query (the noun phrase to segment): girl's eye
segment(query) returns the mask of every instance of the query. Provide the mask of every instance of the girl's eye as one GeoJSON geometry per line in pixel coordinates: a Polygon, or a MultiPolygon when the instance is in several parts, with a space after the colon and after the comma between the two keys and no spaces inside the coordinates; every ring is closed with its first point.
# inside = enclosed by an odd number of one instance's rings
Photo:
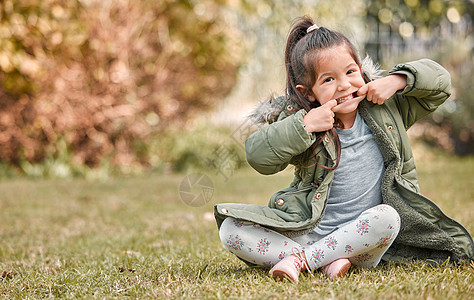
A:
{"type": "Polygon", "coordinates": [[[335,79],[332,79],[334,78],[329,77],[325,79],[324,82],[329,82],[335,79]]]}
{"type": "Polygon", "coordinates": [[[349,74],[351,74],[355,72],[354,70],[350,70],[346,73],[349,74]]]}

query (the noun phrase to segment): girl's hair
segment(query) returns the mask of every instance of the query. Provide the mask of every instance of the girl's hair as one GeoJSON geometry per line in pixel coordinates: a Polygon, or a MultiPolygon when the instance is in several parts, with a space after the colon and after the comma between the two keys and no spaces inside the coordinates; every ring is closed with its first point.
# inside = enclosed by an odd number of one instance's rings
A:
{"type": "MultiPolygon", "coordinates": [[[[360,59],[356,49],[352,43],[341,33],[323,27],[307,32],[308,28],[315,24],[311,18],[304,16],[296,20],[289,34],[285,54],[285,62],[287,74],[287,96],[300,107],[307,111],[320,106],[319,101],[310,102],[307,98],[308,94],[303,94],[295,87],[298,85],[303,85],[308,93],[312,93],[312,88],[316,80],[316,72],[317,62],[319,55],[322,50],[342,45],[345,45],[356,63],[360,66],[360,59]]],[[[323,167],[331,169],[335,169],[339,163],[341,147],[337,132],[333,127],[330,132],[336,145],[337,157],[335,166],[331,168],[324,166],[323,167]]],[[[314,150],[321,143],[324,132],[317,134],[317,139],[312,148],[314,150]]],[[[340,122],[336,121],[337,126],[340,126],[340,122]]]]}

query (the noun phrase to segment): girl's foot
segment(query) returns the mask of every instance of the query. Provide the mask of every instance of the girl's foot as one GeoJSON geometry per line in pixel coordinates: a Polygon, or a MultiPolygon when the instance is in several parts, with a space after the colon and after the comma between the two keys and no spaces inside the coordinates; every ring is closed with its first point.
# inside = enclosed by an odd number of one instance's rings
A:
{"type": "Polygon", "coordinates": [[[341,277],[347,274],[351,266],[351,264],[349,260],[345,258],[341,258],[343,259],[338,259],[327,265],[321,268],[325,274],[326,275],[328,276],[330,280],[333,280],[338,277],[341,277]]]}
{"type": "Polygon", "coordinates": [[[298,284],[298,280],[300,272],[305,270],[309,270],[304,253],[293,247],[293,254],[287,256],[282,260],[275,265],[269,272],[270,276],[277,280],[282,280],[286,278],[298,284]]]}

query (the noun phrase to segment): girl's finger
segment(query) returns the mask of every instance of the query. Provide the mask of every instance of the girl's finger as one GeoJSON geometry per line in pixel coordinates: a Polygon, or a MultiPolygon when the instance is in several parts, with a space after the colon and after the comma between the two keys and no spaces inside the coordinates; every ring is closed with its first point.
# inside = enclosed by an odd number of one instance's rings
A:
{"type": "Polygon", "coordinates": [[[357,92],[358,97],[359,96],[366,95],[368,90],[368,84],[363,85],[362,88],[361,86],[357,92]]]}

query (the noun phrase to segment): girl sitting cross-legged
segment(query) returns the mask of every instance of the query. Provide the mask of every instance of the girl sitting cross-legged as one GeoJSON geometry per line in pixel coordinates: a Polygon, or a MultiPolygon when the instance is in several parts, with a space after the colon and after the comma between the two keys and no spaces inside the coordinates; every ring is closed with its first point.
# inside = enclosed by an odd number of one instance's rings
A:
{"type": "Polygon", "coordinates": [[[253,114],[255,120],[270,123],[252,134],[246,141],[247,160],[254,169],[263,174],[273,174],[283,170],[290,164],[295,167],[295,177],[289,187],[275,193],[267,206],[231,203],[215,205],[215,214],[222,243],[227,250],[249,264],[271,267],[269,274],[277,279],[287,277],[297,283],[300,272],[320,269],[332,279],[346,274],[351,265],[372,269],[381,262],[426,259],[441,261],[451,258],[454,262],[474,258],[474,244],[470,235],[463,226],[447,216],[431,201],[420,194],[414,162],[406,130],[419,119],[432,112],[450,96],[450,75],[439,64],[427,59],[397,65],[384,77],[380,77],[372,62],[367,59],[361,62],[353,44],[342,34],[314,24],[310,18],[304,17],[296,22],[288,37],[285,58],[287,73],[286,92],[284,96],[262,103],[253,114]]]}

